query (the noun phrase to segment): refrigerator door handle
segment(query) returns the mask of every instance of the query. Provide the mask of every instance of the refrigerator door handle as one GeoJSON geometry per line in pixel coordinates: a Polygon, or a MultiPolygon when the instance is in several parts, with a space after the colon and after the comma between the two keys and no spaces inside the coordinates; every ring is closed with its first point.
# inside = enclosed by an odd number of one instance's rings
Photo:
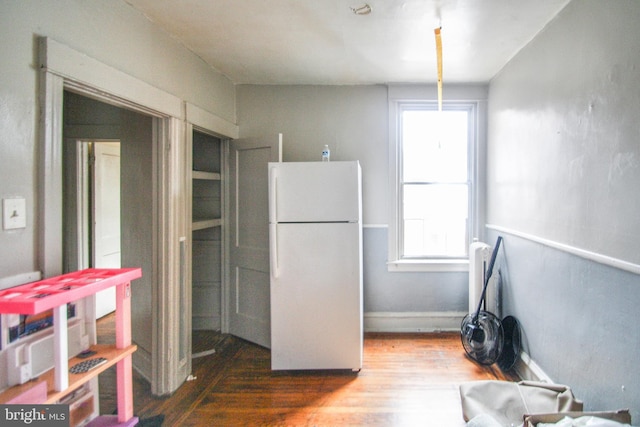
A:
{"type": "Polygon", "coordinates": [[[273,279],[277,279],[279,277],[278,266],[278,255],[277,228],[277,224],[273,223],[270,226],[270,265],[271,275],[273,279]]]}
{"type": "Polygon", "coordinates": [[[275,168],[271,168],[269,176],[269,192],[270,196],[269,211],[269,223],[275,223],[278,221],[277,214],[277,172],[275,168]]]}

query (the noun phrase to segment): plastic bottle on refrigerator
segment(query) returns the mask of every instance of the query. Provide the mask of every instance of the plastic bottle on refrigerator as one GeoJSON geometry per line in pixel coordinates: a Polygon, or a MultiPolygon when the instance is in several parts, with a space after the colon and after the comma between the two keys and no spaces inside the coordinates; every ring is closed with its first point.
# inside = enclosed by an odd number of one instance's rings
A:
{"type": "Polygon", "coordinates": [[[325,162],[329,162],[330,160],[330,151],[329,146],[325,144],[323,149],[322,152],[322,161],[325,162]]]}

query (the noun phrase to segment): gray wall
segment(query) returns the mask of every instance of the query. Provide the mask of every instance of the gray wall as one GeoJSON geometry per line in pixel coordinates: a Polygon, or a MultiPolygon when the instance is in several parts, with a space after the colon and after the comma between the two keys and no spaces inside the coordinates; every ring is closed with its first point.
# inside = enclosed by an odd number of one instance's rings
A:
{"type": "Polygon", "coordinates": [[[505,236],[503,259],[500,263],[505,312],[517,316],[523,325],[525,350],[554,381],[570,385],[591,411],[630,407],[635,424],[640,420],[640,367],[638,363],[640,307],[640,214],[640,124],[640,2],[629,0],[610,2],[580,0],[572,2],[491,81],[489,98],[488,219],[491,241],[499,233],[505,236]]]}
{"type": "Polygon", "coordinates": [[[494,106],[490,112],[491,162],[488,169],[492,172],[489,219],[500,225],[640,265],[638,246],[640,239],[640,198],[634,197],[640,178],[640,131],[638,123],[640,40],[638,27],[640,8],[638,1],[573,2],[525,49],[493,80],[489,100],[494,106]]]}
{"type": "MultiPolygon", "coordinates": [[[[460,313],[468,308],[467,272],[443,273],[387,272],[388,248],[387,230],[389,203],[388,184],[389,162],[389,136],[388,91],[386,86],[271,86],[239,85],[237,89],[238,116],[241,138],[258,137],[283,133],[283,161],[319,161],[322,148],[326,143],[331,147],[331,160],[359,160],[363,170],[364,276],[364,294],[365,328],[404,331],[425,328],[458,328],[460,313]]],[[[472,87],[455,93],[471,92],[475,94],[479,91],[472,87]]],[[[436,93],[434,88],[426,93],[436,93]]],[[[423,87],[415,89],[424,91],[423,87]]]]}
{"type": "Polygon", "coordinates": [[[235,122],[235,87],[229,80],[209,67],[199,58],[155,26],[123,1],[101,0],[22,0],[0,2],[0,110],[0,198],[24,197],[26,201],[27,228],[8,231],[0,230],[0,279],[39,270],[37,255],[38,232],[37,228],[38,174],[37,168],[39,151],[38,120],[38,99],[37,36],[49,37],[74,49],[215,114],[231,122],[235,122]]]}
{"type": "Polygon", "coordinates": [[[368,224],[386,224],[388,211],[387,204],[388,137],[387,90],[386,86],[268,86],[238,85],[237,90],[237,114],[241,138],[259,138],[279,133],[283,133],[283,161],[320,161],[324,144],[328,144],[331,150],[331,160],[360,160],[363,176],[363,223],[368,224]]]}

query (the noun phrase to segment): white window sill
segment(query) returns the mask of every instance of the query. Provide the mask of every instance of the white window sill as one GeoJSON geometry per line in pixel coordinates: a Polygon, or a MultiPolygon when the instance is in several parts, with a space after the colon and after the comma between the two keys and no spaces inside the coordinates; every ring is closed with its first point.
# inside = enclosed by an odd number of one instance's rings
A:
{"type": "Polygon", "coordinates": [[[387,263],[388,271],[391,272],[467,272],[469,269],[469,263],[468,259],[453,259],[451,260],[441,259],[439,260],[399,260],[387,263]]]}

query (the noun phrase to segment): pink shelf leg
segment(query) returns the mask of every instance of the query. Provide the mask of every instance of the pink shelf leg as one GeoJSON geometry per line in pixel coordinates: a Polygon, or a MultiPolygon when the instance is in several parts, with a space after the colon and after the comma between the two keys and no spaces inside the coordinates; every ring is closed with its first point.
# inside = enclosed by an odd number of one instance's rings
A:
{"type": "MultiPolygon", "coordinates": [[[[130,354],[117,363],[116,367],[117,385],[118,422],[122,423],[127,421],[133,417],[133,401],[132,378],[132,359],[130,354]]],[[[130,281],[116,286],[116,348],[124,348],[131,345],[131,288],[130,281]]]]}

